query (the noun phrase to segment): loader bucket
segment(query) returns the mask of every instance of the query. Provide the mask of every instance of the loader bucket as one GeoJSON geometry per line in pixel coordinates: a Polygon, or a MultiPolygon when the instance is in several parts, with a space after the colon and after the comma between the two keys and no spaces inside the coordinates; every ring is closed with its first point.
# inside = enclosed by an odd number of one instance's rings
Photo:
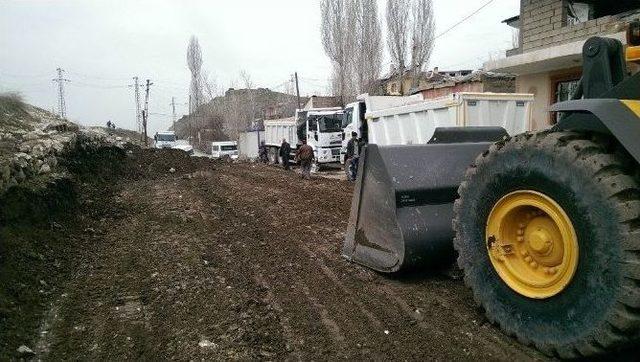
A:
{"type": "Polygon", "coordinates": [[[453,256],[453,233],[452,226],[453,204],[457,196],[457,190],[465,171],[478,155],[489,148],[491,144],[506,135],[505,129],[484,127],[478,130],[474,128],[438,129],[429,144],[419,145],[381,146],[370,144],[364,150],[359,162],[358,173],[352,201],[349,223],[343,248],[343,256],[349,260],[381,272],[396,272],[410,268],[438,265],[451,260],[453,256]]]}

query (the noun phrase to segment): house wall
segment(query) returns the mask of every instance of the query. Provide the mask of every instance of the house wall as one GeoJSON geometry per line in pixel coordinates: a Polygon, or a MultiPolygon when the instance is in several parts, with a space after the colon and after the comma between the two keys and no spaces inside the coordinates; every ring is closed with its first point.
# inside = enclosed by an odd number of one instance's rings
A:
{"type": "Polygon", "coordinates": [[[431,89],[422,90],[421,93],[425,99],[431,99],[446,96],[452,93],[461,92],[483,92],[484,88],[482,82],[471,82],[467,83],[461,83],[454,86],[431,89]]]}
{"type": "Polygon", "coordinates": [[[583,40],[595,35],[605,35],[622,31],[624,22],[630,20],[615,15],[602,17],[574,25],[567,25],[564,1],[560,0],[521,0],[521,11],[520,15],[521,23],[521,51],[526,52],[551,46],[583,40]]]}
{"type": "Polygon", "coordinates": [[[545,73],[530,74],[518,76],[516,80],[516,93],[529,93],[534,94],[534,101],[532,109],[532,126],[533,130],[541,130],[549,127],[551,118],[548,109],[551,97],[552,97],[550,83],[551,80],[549,72],[545,73]]]}

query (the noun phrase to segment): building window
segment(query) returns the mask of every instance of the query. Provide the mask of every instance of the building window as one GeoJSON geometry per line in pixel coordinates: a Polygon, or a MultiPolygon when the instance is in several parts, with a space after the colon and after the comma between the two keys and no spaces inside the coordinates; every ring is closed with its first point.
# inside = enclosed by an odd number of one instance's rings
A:
{"type": "MultiPolygon", "coordinates": [[[[552,103],[557,102],[561,102],[569,100],[574,93],[578,86],[579,78],[569,79],[564,79],[555,81],[553,87],[554,94],[555,96],[552,103]]],[[[561,112],[556,112],[552,119],[552,123],[557,123],[557,122],[561,116],[561,112]]]]}
{"type": "Polygon", "coordinates": [[[593,11],[593,5],[587,3],[581,2],[577,2],[569,1],[565,4],[567,12],[567,25],[573,25],[589,21],[589,20],[593,19],[594,12],[593,11]]]}
{"type": "Polygon", "coordinates": [[[568,26],[581,23],[591,20],[611,15],[615,15],[632,11],[634,11],[640,8],[638,0],[613,0],[609,1],[593,0],[583,0],[577,1],[569,0],[565,0],[564,4],[566,17],[566,23],[568,26]]]}
{"type": "Polygon", "coordinates": [[[574,93],[578,86],[579,80],[571,80],[567,81],[561,81],[556,83],[555,94],[556,92],[556,102],[560,102],[569,100],[572,94],[574,93]]]}

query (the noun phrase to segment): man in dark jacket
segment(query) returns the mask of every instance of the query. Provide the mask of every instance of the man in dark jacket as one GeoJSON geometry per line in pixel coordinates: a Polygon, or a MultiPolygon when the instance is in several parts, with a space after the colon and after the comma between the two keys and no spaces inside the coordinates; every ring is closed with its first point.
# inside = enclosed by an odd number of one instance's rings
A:
{"type": "Polygon", "coordinates": [[[259,146],[259,158],[260,162],[267,164],[268,162],[268,149],[265,143],[265,141],[261,141],[260,145],[259,146]]]}
{"type": "Polygon", "coordinates": [[[347,180],[351,181],[355,181],[356,171],[360,147],[357,137],[357,132],[352,132],[351,137],[347,144],[347,147],[344,166],[347,180]]]}
{"type": "Polygon", "coordinates": [[[297,150],[295,159],[300,165],[302,169],[302,177],[310,180],[310,174],[313,158],[314,160],[314,153],[312,147],[307,144],[306,139],[302,139],[302,144],[297,150]]]}
{"type": "Polygon", "coordinates": [[[285,170],[290,170],[290,164],[289,159],[291,151],[291,148],[289,143],[283,138],[281,146],[280,145],[279,156],[281,157],[283,166],[285,170]]]}

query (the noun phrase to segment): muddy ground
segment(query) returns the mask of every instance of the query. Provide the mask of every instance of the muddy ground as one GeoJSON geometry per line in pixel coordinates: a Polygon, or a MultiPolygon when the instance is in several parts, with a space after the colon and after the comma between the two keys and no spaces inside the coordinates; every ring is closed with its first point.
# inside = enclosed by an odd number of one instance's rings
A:
{"type": "Polygon", "coordinates": [[[349,263],[339,256],[348,217],[352,188],[346,181],[324,178],[302,181],[296,173],[260,164],[237,164],[169,157],[158,151],[143,151],[129,156],[133,171],[121,180],[95,188],[85,184],[81,199],[82,231],[72,236],[82,247],[70,278],[58,288],[41,321],[39,335],[31,345],[39,357],[52,360],[65,359],[112,360],[133,359],[178,359],[183,360],[218,359],[321,360],[349,359],[364,360],[518,360],[545,359],[537,352],[521,345],[489,324],[474,304],[472,296],[460,280],[440,270],[391,278],[349,263]]]}

